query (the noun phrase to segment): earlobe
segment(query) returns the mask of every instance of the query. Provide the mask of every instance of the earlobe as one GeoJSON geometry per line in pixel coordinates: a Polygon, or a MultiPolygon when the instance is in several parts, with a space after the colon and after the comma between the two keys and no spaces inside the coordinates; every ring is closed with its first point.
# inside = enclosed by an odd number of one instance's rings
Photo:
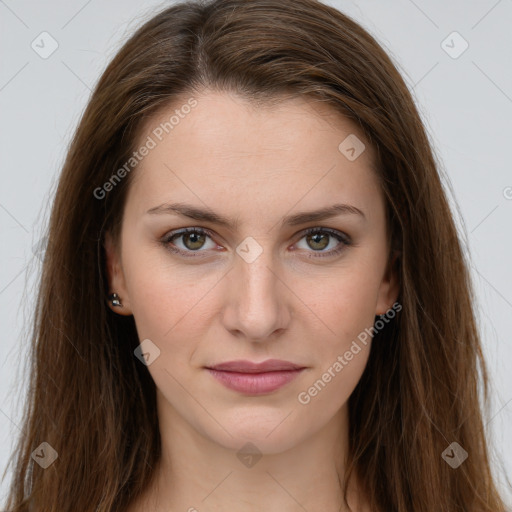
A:
{"type": "Polygon", "coordinates": [[[119,255],[118,250],[113,240],[110,232],[106,232],[104,240],[105,258],[109,287],[109,293],[107,298],[109,307],[118,314],[128,316],[132,314],[130,306],[129,299],[126,289],[123,271],[119,255]]]}
{"type": "Polygon", "coordinates": [[[391,308],[398,298],[400,290],[400,281],[398,268],[399,268],[398,262],[400,257],[400,251],[394,250],[392,256],[388,264],[385,275],[382,281],[377,302],[376,313],[377,316],[385,314],[391,308]]]}

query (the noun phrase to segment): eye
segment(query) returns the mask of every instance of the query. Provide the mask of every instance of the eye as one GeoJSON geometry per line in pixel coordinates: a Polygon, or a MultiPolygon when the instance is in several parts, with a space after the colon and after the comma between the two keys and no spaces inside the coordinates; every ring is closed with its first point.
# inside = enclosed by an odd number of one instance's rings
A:
{"type": "MultiPolygon", "coordinates": [[[[220,247],[212,239],[213,233],[203,228],[192,227],[171,232],[165,236],[161,241],[165,247],[175,253],[188,257],[203,256],[199,254],[215,248],[220,247]]],[[[299,241],[305,240],[306,245],[305,249],[313,249],[306,252],[310,252],[317,253],[307,257],[320,257],[333,256],[339,254],[347,246],[351,245],[351,239],[345,234],[341,232],[327,228],[323,228],[315,227],[305,231],[299,241]],[[328,251],[324,249],[331,247],[328,251]]],[[[305,247],[300,247],[296,243],[296,247],[302,250],[305,247]]]]}
{"type": "MultiPolygon", "coordinates": [[[[313,253],[321,253],[319,254],[315,254],[311,257],[324,256],[331,256],[339,254],[345,247],[351,245],[351,239],[344,233],[326,228],[317,228],[311,228],[306,231],[300,241],[305,240],[306,245],[306,249],[313,249],[313,253]],[[324,250],[327,248],[331,248],[328,250],[324,250]]],[[[296,246],[300,249],[303,249],[303,247],[296,246]]]]}
{"type": "Polygon", "coordinates": [[[181,253],[202,252],[201,248],[206,250],[215,248],[217,246],[211,239],[211,233],[203,228],[186,228],[176,232],[172,232],[165,236],[162,241],[166,247],[175,252],[181,253]],[[205,242],[210,239],[211,244],[209,247],[205,242]],[[178,239],[178,244],[173,241],[178,239]]]}

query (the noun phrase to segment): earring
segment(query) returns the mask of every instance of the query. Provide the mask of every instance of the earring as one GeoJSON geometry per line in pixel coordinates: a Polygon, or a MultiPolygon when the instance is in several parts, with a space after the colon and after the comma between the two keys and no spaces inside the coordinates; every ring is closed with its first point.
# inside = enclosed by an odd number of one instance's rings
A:
{"type": "Polygon", "coordinates": [[[114,307],[122,307],[122,304],[119,297],[117,293],[111,293],[113,294],[109,295],[109,299],[114,307]]]}
{"type": "Polygon", "coordinates": [[[384,314],[380,314],[382,315],[377,315],[375,316],[374,325],[379,321],[383,321],[383,319],[384,319],[386,315],[384,314]]]}

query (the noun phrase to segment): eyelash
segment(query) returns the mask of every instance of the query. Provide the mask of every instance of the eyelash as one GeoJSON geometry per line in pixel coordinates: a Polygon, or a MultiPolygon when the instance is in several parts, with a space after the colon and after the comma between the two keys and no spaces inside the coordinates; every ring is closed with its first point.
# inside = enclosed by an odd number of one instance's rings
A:
{"type": "MultiPolygon", "coordinates": [[[[312,258],[325,257],[330,257],[338,255],[348,246],[352,245],[351,239],[344,233],[328,228],[313,227],[305,230],[299,240],[309,235],[321,233],[330,235],[335,238],[340,242],[335,249],[326,252],[318,251],[311,251],[315,255],[306,257],[312,258]]],[[[185,251],[178,248],[171,243],[172,239],[191,233],[206,235],[212,238],[214,233],[204,228],[198,228],[192,227],[170,232],[160,240],[164,247],[174,253],[187,257],[205,257],[196,253],[207,252],[200,249],[196,251],[189,250],[185,251]]]]}

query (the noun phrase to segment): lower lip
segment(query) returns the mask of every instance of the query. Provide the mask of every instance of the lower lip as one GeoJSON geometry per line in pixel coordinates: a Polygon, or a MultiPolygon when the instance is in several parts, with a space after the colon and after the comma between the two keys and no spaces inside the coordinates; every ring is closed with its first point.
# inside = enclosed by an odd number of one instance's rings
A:
{"type": "Polygon", "coordinates": [[[260,373],[244,373],[221,371],[207,368],[211,375],[218,380],[228,388],[242,393],[256,395],[269,393],[282,387],[294,379],[301,373],[303,369],[283,371],[276,371],[260,373]]]}

